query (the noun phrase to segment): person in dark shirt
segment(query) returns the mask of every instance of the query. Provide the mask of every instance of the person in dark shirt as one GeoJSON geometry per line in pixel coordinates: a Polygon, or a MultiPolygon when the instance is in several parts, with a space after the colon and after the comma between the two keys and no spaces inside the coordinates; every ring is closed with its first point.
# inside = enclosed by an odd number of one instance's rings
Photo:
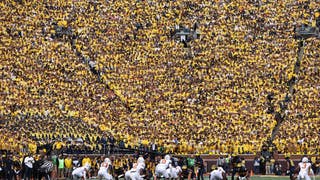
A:
{"type": "Polygon", "coordinates": [[[240,157],[236,155],[237,156],[233,156],[231,161],[232,163],[232,170],[233,168],[231,179],[234,180],[234,178],[237,172],[239,172],[239,170],[241,166],[241,159],[240,157]]]}
{"type": "Polygon", "coordinates": [[[20,162],[19,157],[15,156],[17,157],[13,158],[13,168],[15,179],[20,179],[20,178],[22,174],[22,166],[20,162]]]}
{"type": "Polygon", "coordinates": [[[186,178],[190,178],[189,177],[188,162],[186,157],[181,157],[178,163],[179,165],[182,169],[181,177],[182,179],[186,178]]]}
{"type": "Polygon", "coordinates": [[[0,179],[4,179],[4,164],[3,159],[1,153],[0,155],[0,179]]]}
{"type": "Polygon", "coordinates": [[[250,177],[250,175],[248,169],[244,166],[243,166],[239,168],[239,173],[238,171],[239,177],[236,179],[244,179],[242,178],[249,179],[250,177]]]}
{"type": "Polygon", "coordinates": [[[195,159],[196,162],[195,163],[198,171],[197,175],[197,179],[199,180],[201,180],[199,179],[204,180],[203,173],[204,175],[204,165],[203,160],[200,155],[197,155],[195,159]]]}
{"type": "Polygon", "coordinates": [[[114,152],[114,148],[116,141],[114,137],[112,136],[114,135],[110,135],[108,139],[110,147],[110,153],[113,154],[114,152]]]}
{"type": "Polygon", "coordinates": [[[107,150],[106,151],[107,145],[108,140],[106,136],[107,135],[103,135],[103,137],[101,137],[100,142],[102,145],[103,148],[102,151],[103,149],[102,154],[106,154],[107,150]]]}
{"type": "Polygon", "coordinates": [[[287,175],[291,176],[290,177],[290,179],[292,179],[294,175],[295,165],[294,167],[294,162],[291,160],[289,155],[288,154],[285,158],[285,159],[287,162],[287,175]]]}
{"type": "Polygon", "coordinates": [[[5,179],[11,180],[11,178],[12,180],[14,176],[14,172],[13,167],[14,163],[12,157],[12,155],[7,155],[5,159],[3,161],[4,163],[3,170],[5,174],[5,179]]]}

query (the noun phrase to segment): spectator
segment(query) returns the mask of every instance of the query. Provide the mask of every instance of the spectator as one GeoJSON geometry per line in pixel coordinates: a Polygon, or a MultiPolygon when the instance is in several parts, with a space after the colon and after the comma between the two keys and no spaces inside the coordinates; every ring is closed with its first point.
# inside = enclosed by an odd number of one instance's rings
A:
{"type": "Polygon", "coordinates": [[[280,163],[279,162],[275,162],[275,175],[282,175],[282,167],[280,163]]]}
{"type": "Polygon", "coordinates": [[[217,160],[217,164],[216,162],[217,167],[224,167],[225,162],[225,158],[222,156],[220,156],[217,160]]]}
{"type": "Polygon", "coordinates": [[[224,169],[226,173],[227,174],[228,174],[230,169],[231,157],[228,153],[225,157],[225,162],[223,170],[224,169]]]}
{"type": "Polygon", "coordinates": [[[275,160],[273,156],[272,156],[270,160],[270,173],[273,174],[275,173],[275,160]]]}
{"type": "Polygon", "coordinates": [[[204,180],[204,177],[203,176],[205,172],[204,164],[203,160],[200,155],[197,155],[195,159],[195,163],[197,168],[197,179],[199,180],[201,180],[199,179],[204,180]]]}
{"type": "Polygon", "coordinates": [[[65,177],[67,178],[71,178],[71,175],[73,167],[72,159],[70,155],[69,155],[65,158],[64,162],[65,170],[65,177]]]}
{"type": "Polygon", "coordinates": [[[115,137],[114,139],[113,135],[110,135],[108,139],[109,144],[110,148],[110,153],[113,153],[114,152],[115,144],[115,137]]]}
{"type": "Polygon", "coordinates": [[[29,180],[31,179],[33,170],[33,165],[35,162],[34,158],[32,157],[31,153],[28,153],[27,157],[25,157],[24,162],[25,166],[25,170],[24,179],[29,180]]]}
{"type": "Polygon", "coordinates": [[[62,154],[60,154],[58,158],[58,178],[66,178],[64,177],[65,167],[65,160],[62,154]]]}
{"type": "Polygon", "coordinates": [[[15,175],[14,172],[14,163],[12,157],[12,155],[11,154],[7,154],[6,158],[4,159],[4,163],[3,170],[5,173],[5,179],[13,179],[15,175]]]}
{"type": "Polygon", "coordinates": [[[319,175],[320,175],[320,159],[319,156],[316,160],[315,164],[316,168],[316,173],[314,174],[319,175]]]}
{"type": "Polygon", "coordinates": [[[272,174],[271,173],[271,162],[269,158],[267,161],[266,159],[266,165],[265,163],[266,168],[265,166],[266,172],[265,174],[268,175],[272,174]]]}
{"type": "Polygon", "coordinates": [[[260,172],[260,160],[259,156],[257,156],[254,158],[253,165],[253,170],[254,174],[259,174],[260,172]]]}
{"type": "Polygon", "coordinates": [[[286,169],[286,175],[289,175],[291,179],[294,175],[294,170],[295,168],[293,160],[290,159],[290,156],[287,155],[285,158],[286,162],[287,162],[286,167],[287,171],[286,169]]]}
{"type": "Polygon", "coordinates": [[[58,176],[58,158],[56,154],[52,154],[51,156],[51,160],[53,164],[52,177],[53,178],[57,178],[58,176]]]}

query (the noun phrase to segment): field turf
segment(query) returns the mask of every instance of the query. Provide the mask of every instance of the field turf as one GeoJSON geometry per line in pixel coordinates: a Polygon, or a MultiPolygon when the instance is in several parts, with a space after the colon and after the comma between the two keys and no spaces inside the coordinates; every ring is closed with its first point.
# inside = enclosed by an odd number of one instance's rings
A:
{"type": "MultiPolygon", "coordinates": [[[[290,180],[289,176],[253,176],[252,175],[251,180],[290,180]]],[[[318,176],[314,179],[316,180],[320,180],[320,176],[318,176]]],[[[227,178],[230,179],[231,179],[231,177],[227,178]]],[[[310,179],[313,180],[313,178],[310,179]]]]}
{"type": "MultiPolygon", "coordinates": [[[[290,180],[289,177],[290,176],[253,176],[252,175],[251,180],[290,180]]],[[[311,180],[316,180],[320,180],[320,176],[316,176],[315,179],[313,179],[311,176],[311,180]]],[[[210,179],[206,176],[203,178],[206,180],[210,179]]],[[[231,180],[231,177],[228,177],[228,180],[231,180]]]]}

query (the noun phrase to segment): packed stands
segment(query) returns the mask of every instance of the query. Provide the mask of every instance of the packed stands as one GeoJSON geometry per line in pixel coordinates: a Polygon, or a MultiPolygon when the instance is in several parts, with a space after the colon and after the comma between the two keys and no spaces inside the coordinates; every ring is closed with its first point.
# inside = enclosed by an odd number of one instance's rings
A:
{"type": "MultiPolygon", "coordinates": [[[[283,99],[288,91],[288,82],[292,77],[298,42],[294,38],[293,25],[310,19],[314,10],[320,8],[318,2],[288,0],[275,2],[266,0],[234,1],[134,1],[117,0],[113,1],[25,1],[5,1],[0,3],[1,33],[1,102],[0,111],[2,126],[1,140],[8,142],[3,148],[13,150],[26,139],[31,143],[36,143],[35,135],[42,136],[49,133],[53,137],[72,134],[76,137],[89,136],[100,136],[105,132],[111,133],[118,139],[133,147],[140,144],[147,145],[154,142],[165,148],[166,152],[189,153],[253,153],[259,151],[263,143],[270,138],[272,130],[277,124],[274,114],[281,108],[278,102],[283,99]],[[176,26],[193,28],[200,32],[200,39],[196,39],[184,44],[177,40],[170,34],[176,26]],[[268,95],[272,95],[272,109],[268,100],[268,95]],[[81,123],[77,126],[74,121],[81,123]]],[[[307,153],[319,153],[319,76],[319,60],[320,41],[309,39],[296,88],[287,112],[288,115],[274,142],[280,152],[299,153],[297,149],[287,146],[304,138],[303,145],[308,148],[307,153]]]]}

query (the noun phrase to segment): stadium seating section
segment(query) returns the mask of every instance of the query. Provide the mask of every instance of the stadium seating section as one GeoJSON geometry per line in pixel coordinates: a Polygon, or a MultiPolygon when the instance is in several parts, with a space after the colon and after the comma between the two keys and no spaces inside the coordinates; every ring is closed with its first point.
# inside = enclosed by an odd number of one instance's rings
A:
{"type": "MultiPolygon", "coordinates": [[[[273,94],[274,111],[279,111],[280,107],[279,102],[284,99],[288,91],[288,83],[293,75],[298,78],[285,117],[274,142],[280,153],[319,153],[320,136],[319,132],[320,122],[320,60],[320,41],[316,39],[307,39],[300,73],[295,75],[293,69],[297,57],[298,41],[294,39],[294,25],[303,21],[311,20],[314,10],[320,8],[319,1],[291,0],[276,1],[270,0],[242,0],[238,1],[218,0],[213,1],[163,0],[118,0],[94,1],[72,0],[60,1],[12,0],[0,2],[0,44],[1,69],[0,90],[1,94],[0,115],[1,119],[0,148],[18,151],[26,144],[44,143],[50,139],[65,138],[69,136],[94,138],[106,132],[114,135],[117,140],[122,139],[126,145],[134,146],[154,142],[168,150],[180,153],[255,153],[270,136],[277,123],[273,114],[269,112],[268,95],[273,94]],[[169,34],[177,26],[196,28],[201,37],[188,42],[187,47],[169,34]],[[174,140],[179,141],[179,147],[175,145],[174,140]]],[[[87,142],[94,147],[96,141],[92,140],[87,142]]]]}

